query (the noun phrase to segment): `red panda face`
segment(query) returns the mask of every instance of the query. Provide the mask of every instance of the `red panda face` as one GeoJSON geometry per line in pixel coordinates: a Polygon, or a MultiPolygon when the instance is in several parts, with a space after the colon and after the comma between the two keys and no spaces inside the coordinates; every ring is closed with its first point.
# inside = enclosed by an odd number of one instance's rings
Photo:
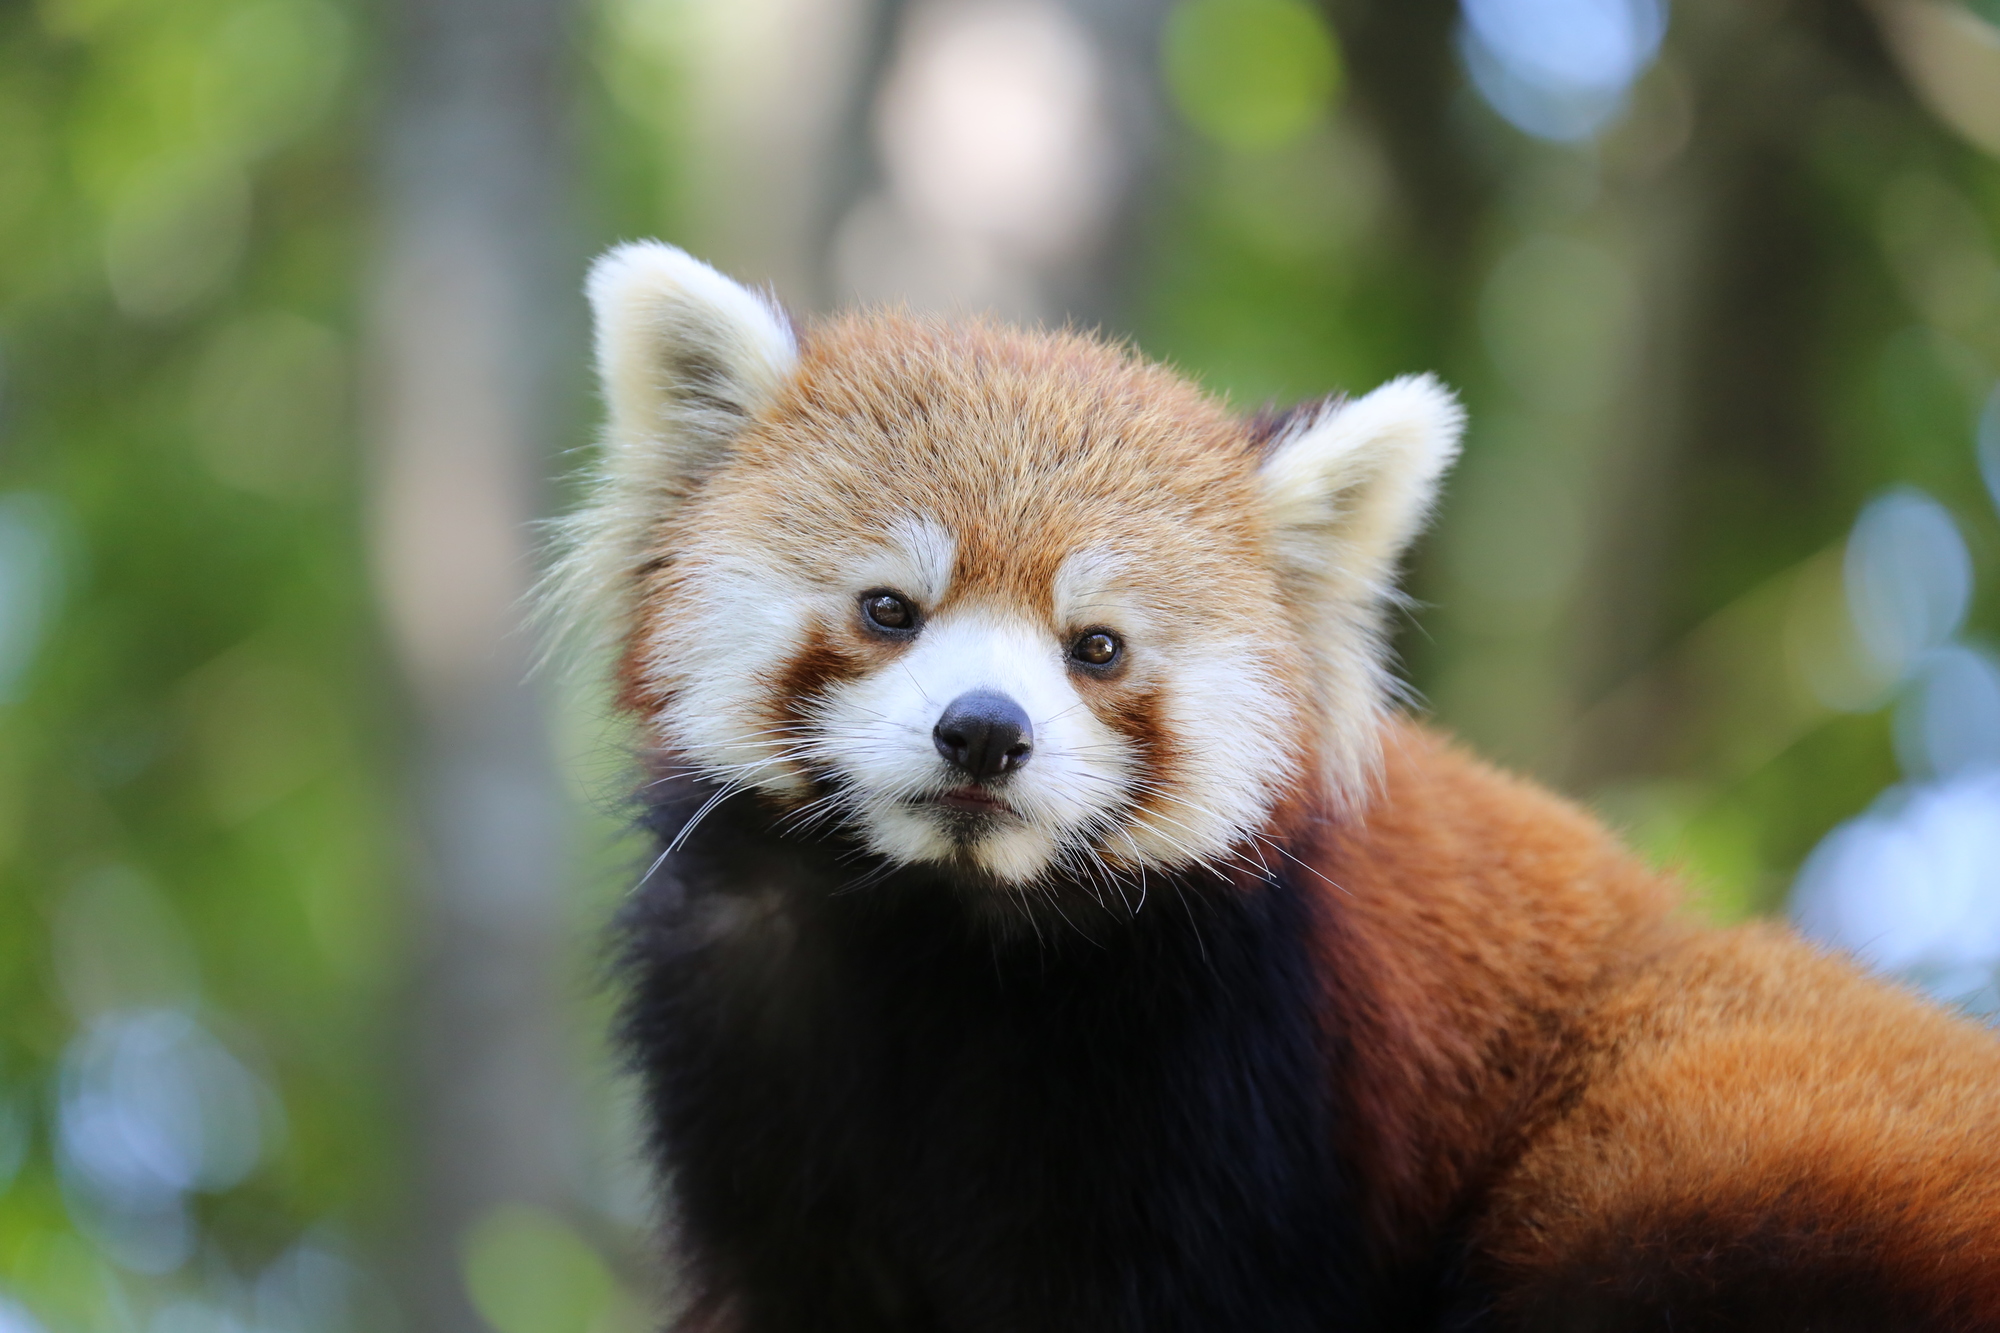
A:
{"type": "Polygon", "coordinates": [[[873,319],[816,330],[787,389],[737,440],[714,474],[660,532],[662,566],[643,587],[627,678],[660,743],[687,762],[794,803],[799,824],[840,823],[896,861],[954,862],[1018,884],[1061,864],[1177,865],[1226,855],[1300,776],[1309,742],[1300,715],[1302,661],[1270,566],[1253,449],[1243,429],[1181,382],[1093,344],[873,319]]]}
{"type": "Polygon", "coordinates": [[[622,652],[623,699],[657,746],[706,777],[766,793],[801,831],[835,824],[888,860],[952,866],[981,881],[1020,886],[1128,869],[1209,864],[1243,853],[1289,794],[1353,797],[1365,783],[1382,692],[1376,627],[1389,573],[1456,438],[1456,407],[1429,382],[1404,381],[1357,404],[1312,409],[1268,442],[1176,375],[1090,339],[863,315],[814,328],[803,342],[758,298],[666,247],[629,247],[604,261],[592,283],[613,428],[597,503],[580,518],[561,596],[608,601],[622,652]]]}

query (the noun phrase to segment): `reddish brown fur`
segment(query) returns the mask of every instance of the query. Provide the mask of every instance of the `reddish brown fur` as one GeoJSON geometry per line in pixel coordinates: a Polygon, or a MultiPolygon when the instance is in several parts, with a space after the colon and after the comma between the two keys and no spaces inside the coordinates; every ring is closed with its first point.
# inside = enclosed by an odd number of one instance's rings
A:
{"type": "Polygon", "coordinates": [[[866,664],[864,656],[841,644],[825,626],[815,625],[808,629],[804,644],[778,671],[771,694],[777,709],[771,723],[779,728],[809,721],[809,704],[831,685],[850,678],[866,664]]]}
{"type": "Polygon", "coordinates": [[[634,717],[654,717],[666,706],[672,697],[671,688],[649,671],[643,646],[655,640],[670,609],[669,597],[673,582],[671,558],[661,555],[649,560],[636,576],[640,586],[632,621],[618,655],[614,676],[617,705],[634,717]]]}
{"type": "Polygon", "coordinates": [[[1486,1190],[1472,1229],[1482,1274],[1500,1294],[1500,1308],[1534,1326],[1587,1306],[1631,1313],[1662,1305],[1696,1327],[1698,1293],[1716,1291],[1724,1321],[1754,1313],[1753,1292],[1779,1278],[1811,1281],[1894,1311],[1906,1327],[2000,1328],[2000,1044],[1990,1032],[1866,976],[1773,925],[1708,931],[1676,914],[1676,886],[1641,867],[1587,817],[1540,791],[1488,769],[1413,726],[1397,725],[1388,746],[1383,788],[1365,821],[1339,835],[1322,863],[1339,922],[1328,966],[1360,1069],[1359,1157],[1371,1175],[1387,1250],[1416,1246],[1486,1190]]]}
{"type": "MultiPolygon", "coordinates": [[[[1176,767],[1181,758],[1179,747],[1164,720],[1162,702],[1157,690],[1143,690],[1113,698],[1100,712],[1106,722],[1133,744],[1136,770],[1145,773],[1155,793],[1162,789],[1171,789],[1176,779],[1176,767]]],[[[1134,806],[1142,814],[1161,804],[1156,794],[1141,797],[1134,806]]]]}

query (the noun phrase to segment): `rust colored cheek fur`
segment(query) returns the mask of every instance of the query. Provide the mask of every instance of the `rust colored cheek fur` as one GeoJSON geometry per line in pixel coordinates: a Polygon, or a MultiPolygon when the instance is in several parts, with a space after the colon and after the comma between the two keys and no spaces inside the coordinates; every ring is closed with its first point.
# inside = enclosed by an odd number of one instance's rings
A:
{"type": "Polygon", "coordinates": [[[776,673],[771,685],[773,726],[794,727],[811,723],[813,703],[834,686],[853,679],[887,655],[880,650],[870,654],[842,640],[827,625],[817,621],[806,628],[801,646],[776,673]]]}
{"type": "Polygon", "coordinates": [[[662,626],[664,599],[655,591],[638,598],[632,624],[621,644],[613,676],[616,706],[631,718],[649,720],[658,718],[672,703],[673,692],[649,665],[647,645],[656,642],[662,626]]]}
{"type": "Polygon", "coordinates": [[[1114,688],[1107,698],[1092,703],[1099,717],[1114,731],[1130,743],[1133,768],[1150,792],[1171,790],[1184,757],[1182,748],[1168,725],[1161,690],[1151,687],[1129,690],[1114,688]]]}
{"type": "Polygon", "coordinates": [[[614,673],[615,707],[631,717],[648,718],[655,716],[671,703],[671,692],[649,679],[635,636],[621,651],[614,673]]]}

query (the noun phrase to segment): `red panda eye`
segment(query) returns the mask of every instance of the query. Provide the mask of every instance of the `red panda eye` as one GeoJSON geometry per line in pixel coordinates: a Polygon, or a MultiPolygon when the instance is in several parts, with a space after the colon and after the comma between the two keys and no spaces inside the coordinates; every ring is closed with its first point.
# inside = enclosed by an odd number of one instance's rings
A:
{"type": "Polygon", "coordinates": [[[916,628],[918,620],[916,610],[906,599],[895,593],[884,591],[872,591],[862,595],[861,606],[864,618],[872,628],[894,632],[908,632],[916,628]]]}
{"type": "Polygon", "coordinates": [[[1087,633],[1078,638],[1071,648],[1071,655],[1073,659],[1085,665],[1099,668],[1108,667],[1117,660],[1123,645],[1116,635],[1100,630],[1087,633]]]}

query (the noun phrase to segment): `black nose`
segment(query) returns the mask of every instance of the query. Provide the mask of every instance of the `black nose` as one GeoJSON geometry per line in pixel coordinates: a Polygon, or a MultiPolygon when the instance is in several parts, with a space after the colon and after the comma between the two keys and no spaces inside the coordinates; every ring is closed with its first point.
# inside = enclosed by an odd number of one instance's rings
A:
{"type": "Polygon", "coordinates": [[[998,692],[979,690],[961,695],[946,708],[933,730],[935,748],[950,764],[982,782],[1023,766],[1032,751],[1032,725],[1025,711],[1011,698],[998,692]]]}

